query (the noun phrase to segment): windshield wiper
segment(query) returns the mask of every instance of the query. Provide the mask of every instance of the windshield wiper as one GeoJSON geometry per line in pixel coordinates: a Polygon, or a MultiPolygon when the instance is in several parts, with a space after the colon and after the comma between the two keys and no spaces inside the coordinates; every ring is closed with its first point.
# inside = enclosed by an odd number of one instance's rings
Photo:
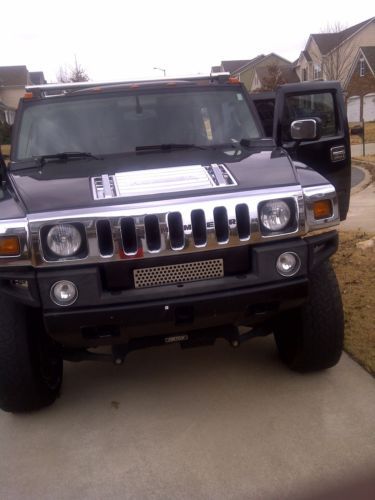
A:
{"type": "Polygon", "coordinates": [[[168,143],[164,144],[161,144],[145,146],[137,146],[135,149],[136,152],[159,151],[168,151],[182,149],[203,149],[201,150],[209,149],[209,147],[202,146],[193,144],[183,143],[168,143]]]}
{"type": "Polygon", "coordinates": [[[99,157],[92,154],[88,152],[60,152],[62,153],[43,155],[39,156],[35,156],[34,159],[39,161],[40,162],[40,166],[43,166],[47,160],[51,160],[56,159],[65,161],[69,161],[71,159],[88,158],[99,159],[103,159],[99,157]]]}

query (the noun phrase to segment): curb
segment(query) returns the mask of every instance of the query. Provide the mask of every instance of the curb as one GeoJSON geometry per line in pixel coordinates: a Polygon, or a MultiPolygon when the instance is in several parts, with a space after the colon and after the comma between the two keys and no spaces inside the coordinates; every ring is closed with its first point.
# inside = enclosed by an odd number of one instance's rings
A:
{"type": "Polygon", "coordinates": [[[365,168],[362,166],[369,165],[375,165],[373,163],[358,160],[354,160],[356,161],[353,161],[353,166],[354,166],[363,172],[364,176],[364,179],[358,184],[351,189],[351,195],[354,195],[360,192],[366,188],[366,187],[372,183],[372,177],[369,171],[365,168]]]}

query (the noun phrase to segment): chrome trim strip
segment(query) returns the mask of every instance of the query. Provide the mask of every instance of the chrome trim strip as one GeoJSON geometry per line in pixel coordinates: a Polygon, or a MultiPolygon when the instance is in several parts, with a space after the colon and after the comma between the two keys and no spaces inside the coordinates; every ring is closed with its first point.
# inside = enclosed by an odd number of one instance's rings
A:
{"type": "Polygon", "coordinates": [[[143,259],[180,254],[186,254],[255,244],[306,236],[309,232],[328,228],[339,224],[339,212],[337,195],[333,186],[328,184],[301,189],[299,185],[242,192],[231,192],[178,199],[92,208],[85,211],[81,209],[31,214],[26,218],[13,220],[0,221],[0,235],[19,235],[22,250],[20,257],[1,257],[0,267],[7,266],[59,267],[68,265],[92,264],[119,261],[126,259],[143,259]],[[84,225],[87,239],[88,255],[83,258],[70,258],[57,261],[46,261],[43,254],[40,238],[40,231],[44,225],[65,222],[78,222],[84,225]],[[280,233],[273,235],[262,235],[258,217],[258,204],[268,199],[292,198],[295,204],[297,224],[296,229],[288,233],[280,233]],[[101,219],[107,219],[111,225],[113,241],[113,255],[100,256],[96,222],[101,219]],[[144,221],[145,215],[156,215],[158,220],[160,235],[160,249],[150,251],[147,246],[144,221]],[[130,254],[124,253],[121,229],[121,220],[129,216],[135,224],[137,251],[130,254]],[[172,248],[169,233],[168,216],[170,212],[179,212],[182,218],[184,242],[182,247],[172,248]],[[206,243],[203,247],[194,243],[191,218],[191,212],[198,209],[203,210],[206,221],[206,243]],[[224,206],[227,210],[229,233],[228,241],[217,242],[214,220],[214,208],[224,206]],[[246,205],[249,211],[250,237],[239,239],[237,227],[236,205],[246,205]],[[313,201],[327,198],[331,200],[334,214],[330,218],[318,221],[313,218],[313,201]]]}

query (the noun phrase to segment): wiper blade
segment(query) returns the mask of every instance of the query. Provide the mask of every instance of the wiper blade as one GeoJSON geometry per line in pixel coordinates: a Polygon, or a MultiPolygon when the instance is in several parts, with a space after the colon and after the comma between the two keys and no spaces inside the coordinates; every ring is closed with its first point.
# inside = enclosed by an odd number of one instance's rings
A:
{"type": "Polygon", "coordinates": [[[51,160],[56,159],[65,161],[69,161],[70,159],[89,158],[97,159],[101,159],[101,158],[92,154],[88,152],[60,152],[62,153],[43,155],[39,156],[35,156],[34,159],[39,161],[41,166],[43,166],[47,160],[51,160]]]}
{"type": "Polygon", "coordinates": [[[166,144],[161,144],[145,146],[137,146],[135,149],[136,152],[140,152],[155,151],[153,150],[160,151],[168,151],[176,149],[209,149],[204,146],[197,145],[193,144],[183,143],[168,143],[166,144]]]}

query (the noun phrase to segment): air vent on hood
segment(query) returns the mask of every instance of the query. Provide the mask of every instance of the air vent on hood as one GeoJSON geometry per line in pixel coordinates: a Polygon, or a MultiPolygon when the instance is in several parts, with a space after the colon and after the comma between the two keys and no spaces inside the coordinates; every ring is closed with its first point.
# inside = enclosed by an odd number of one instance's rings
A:
{"type": "Polygon", "coordinates": [[[94,199],[98,200],[103,199],[121,197],[128,197],[166,193],[189,191],[228,187],[237,185],[236,181],[225,165],[212,164],[208,166],[197,165],[140,170],[119,173],[112,176],[105,175],[93,178],[92,183],[94,199]]]}

